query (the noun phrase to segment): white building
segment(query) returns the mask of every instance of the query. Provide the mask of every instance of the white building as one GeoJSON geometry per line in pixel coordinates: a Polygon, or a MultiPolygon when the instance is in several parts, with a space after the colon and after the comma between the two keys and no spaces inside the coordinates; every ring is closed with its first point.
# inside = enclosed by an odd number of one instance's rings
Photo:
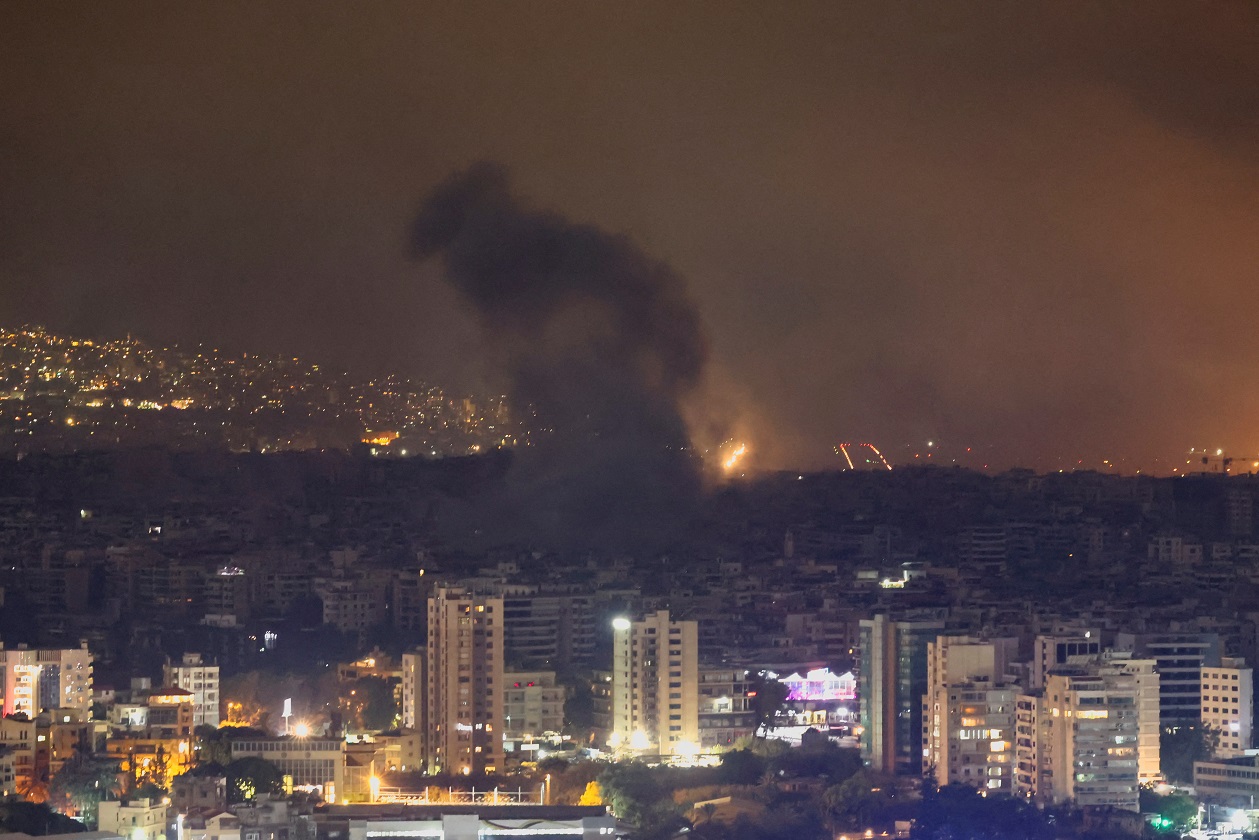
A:
{"type": "Polygon", "coordinates": [[[166,823],[168,808],[166,804],[148,799],[143,798],[127,801],[102,801],[99,805],[98,825],[100,830],[113,832],[129,840],[166,840],[166,823]]]}
{"type": "Polygon", "coordinates": [[[189,691],[193,695],[194,717],[193,726],[207,725],[218,728],[221,718],[220,713],[219,666],[203,662],[200,653],[185,653],[179,665],[167,664],[164,668],[164,685],[173,686],[189,691]]]}
{"type": "Polygon", "coordinates": [[[1094,660],[1072,664],[1047,678],[1044,695],[1038,699],[1036,745],[1037,770],[1032,791],[1041,801],[1059,804],[1072,800],[1077,806],[1106,806],[1133,811],[1139,810],[1138,791],[1143,781],[1152,781],[1158,771],[1158,675],[1152,660],[1094,660]]]}
{"type": "Polygon", "coordinates": [[[1201,720],[1218,738],[1214,755],[1218,758],[1231,758],[1243,755],[1252,745],[1253,717],[1253,672],[1242,660],[1225,658],[1221,667],[1202,667],[1201,672],[1201,720]]]}
{"type": "Polygon", "coordinates": [[[291,776],[294,787],[319,788],[327,801],[334,802],[346,793],[345,773],[346,759],[346,741],[338,739],[300,738],[286,736],[254,740],[236,740],[229,742],[232,761],[247,757],[262,758],[274,764],[284,776],[291,776]]]}
{"type": "Polygon", "coordinates": [[[233,814],[221,811],[208,816],[185,819],[182,825],[182,840],[241,840],[241,828],[239,819],[233,814]]]}
{"type": "Polygon", "coordinates": [[[62,649],[28,649],[24,646],[6,650],[0,643],[0,716],[23,713],[33,718],[43,710],[65,708],[76,709],[86,716],[90,714],[92,702],[92,659],[85,641],[80,648],[62,649]]]}
{"type": "Polygon", "coordinates": [[[621,618],[614,620],[614,648],[612,702],[613,730],[608,744],[615,749],[628,748],[638,752],[669,756],[698,753],[700,742],[698,688],[698,627],[696,621],[672,621],[668,611],[657,611],[638,621],[621,618]]]}
{"type": "Polygon", "coordinates": [[[924,775],[932,775],[939,785],[960,784],[995,793],[1013,793],[1015,789],[1016,749],[1015,735],[1018,689],[1005,674],[1008,664],[1017,653],[1017,639],[986,640],[966,637],[940,636],[928,645],[928,691],[924,698],[923,718],[924,730],[922,759],[924,775]]]}
{"type": "Polygon", "coordinates": [[[568,693],[563,686],[557,685],[554,671],[521,671],[504,673],[504,709],[505,721],[504,738],[509,742],[530,742],[542,738],[546,733],[561,734],[564,726],[564,708],[568,693]]]}

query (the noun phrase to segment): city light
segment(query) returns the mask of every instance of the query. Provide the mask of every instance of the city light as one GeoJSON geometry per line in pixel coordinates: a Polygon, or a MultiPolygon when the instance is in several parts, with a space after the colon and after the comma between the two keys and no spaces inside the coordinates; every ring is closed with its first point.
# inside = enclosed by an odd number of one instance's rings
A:
{"type": "Polygon", "coordinates": [[[612,625],[613,629],[619,632],[629,631],[633,625],[628,618],[622,617],[617,617],[612,620],[612,625]]]}

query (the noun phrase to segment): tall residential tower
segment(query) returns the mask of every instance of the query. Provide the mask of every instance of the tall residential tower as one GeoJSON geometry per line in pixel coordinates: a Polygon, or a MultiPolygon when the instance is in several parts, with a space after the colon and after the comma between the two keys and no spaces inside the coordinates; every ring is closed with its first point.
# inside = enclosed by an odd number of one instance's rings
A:
{"type": "Polygon", "coordinates": [[[481,596],[463,588],[439,587],[428,600],[427,686],[425,763],[430,773],[489,774],[503,771],[504,696],[503,601],[498,597],[481,596]]]}

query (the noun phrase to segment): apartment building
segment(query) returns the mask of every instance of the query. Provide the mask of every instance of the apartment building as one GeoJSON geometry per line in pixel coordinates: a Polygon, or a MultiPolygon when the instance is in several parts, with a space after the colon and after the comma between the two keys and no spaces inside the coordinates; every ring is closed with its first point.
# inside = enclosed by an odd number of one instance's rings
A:
{"type": "Polygon", "coordinates": [[[504,693],[503,601],[501,597],[483,596],[461,587],[438,587],[428,602],[427,679],[426,705],[429,737],[426,746],[426,763],[430,773],[491,774],[503,770],[504,693]]]}
{"type": "Polygon", "coordinates": [[[165,664],[163,680],[165,684],[188,691],[192,695],[193,711],[193,727],[207,725],[217,728],[220,722],[220,680],[219,665],[203,662],[201,655],[197,653],[185,653],[179,665],[165,664]]]}
{"type": "Polygon", "coordinates": [[[628,749],[643,753],[670,756],[698,752],[700,746],[698,680],[698,627],[695,621],[672,621],[668,610],[661,610],[635,621],[622,617],[614,620],[613,678],[612,682],[613,722],[609,745],[615,749],[628,749]]]}

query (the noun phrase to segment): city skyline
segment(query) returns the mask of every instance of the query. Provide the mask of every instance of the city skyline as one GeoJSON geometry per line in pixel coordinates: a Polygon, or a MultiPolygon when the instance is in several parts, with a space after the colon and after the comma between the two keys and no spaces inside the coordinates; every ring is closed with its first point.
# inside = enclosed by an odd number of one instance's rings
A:
{"type": "Polygon", "coordinates": [[[0,0],[0,585],[0,836],[130,840],[346,840],[579,836],[631,840],[1094,840],[1164,837],[1258,840],[1259,393],[1246,386],[1259,363],[1259,335],[1246,324],[1259,302],[1259,4],[942,3],[411,2],[46,3],[0,0]]]}

